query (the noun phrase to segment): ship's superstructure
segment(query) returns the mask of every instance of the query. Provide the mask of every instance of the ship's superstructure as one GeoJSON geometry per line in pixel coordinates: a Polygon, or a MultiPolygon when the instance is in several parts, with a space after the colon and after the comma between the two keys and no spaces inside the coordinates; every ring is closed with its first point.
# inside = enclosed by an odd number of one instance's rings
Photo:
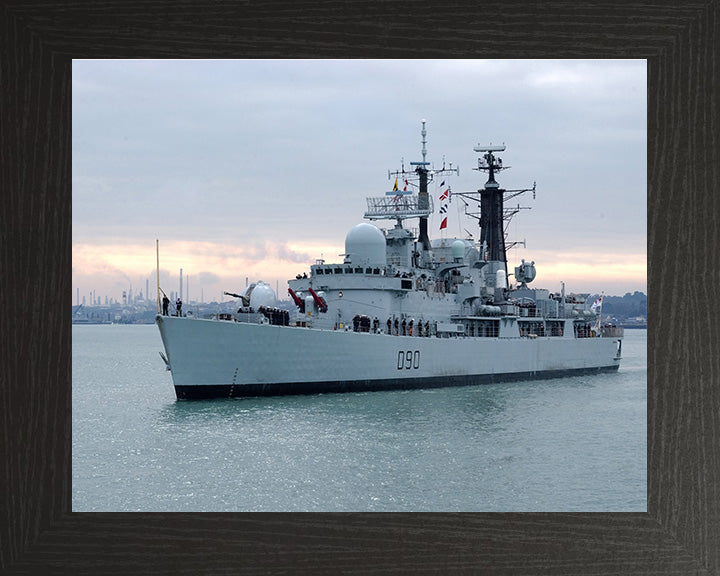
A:
{"type": "Polygon", "coordinates": [[[392,191],[367,200],[366,220],[348,231],[342,262],[328,263],[318,259],[308,273],[289,281],[288,291],[298,309],[294,319],[271,305],[267,285],[256,283],[239,296],[241,304],[236,314],[212,319],[158,316],[158,322],[178,398],[194,398],[433,387],[547,377],[618,369],[621,356],[622,329],[602,325],[598,305],[587,302],[587,295],[568,295],[528,286],[536,277],[534,262],[521,261],[509,274],[506,253],[506,221],[518,210],[506,210],[504,200],[536,189],[504,190],[495,177],[504,168],[498,155],[506,146],[478,146],[473,149],[481,155],[476,169],[489,175],[482,190],[456,193],[444,182],[458,167],[431,168],[426,159],[426,129],[422,123],[422,161],[411,163],[411,171],[388,172],[396,180],[392,191]],[[428,217],[436,211],[427,184],[437,181],[441,216],[454,196],[466,205],[466,214],[480,221],[479,242],[468,238],[428,238],[428,217]],[[394,219],[394,226],[384,231],[370,222],[394,219]],[[420,221],[417,236],[405,224],[416,217],[420,221]],[[479,205],[479,214],[467,211],[471,202],[479,205]]]}

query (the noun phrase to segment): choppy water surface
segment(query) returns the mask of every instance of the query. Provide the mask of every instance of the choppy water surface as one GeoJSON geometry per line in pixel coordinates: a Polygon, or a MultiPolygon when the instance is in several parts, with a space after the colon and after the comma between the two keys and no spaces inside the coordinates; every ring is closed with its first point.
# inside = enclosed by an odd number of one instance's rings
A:
{"type": "Polygon", "coordinates": [[[73,511],[646,511],[646,330],[626,330],[621,368],[618,373],[538,381],[418,391],[383,392],[203,401],[176,401],[170,375],[159,356],[162,345],[156,326],[73,326],[73,511]]]}

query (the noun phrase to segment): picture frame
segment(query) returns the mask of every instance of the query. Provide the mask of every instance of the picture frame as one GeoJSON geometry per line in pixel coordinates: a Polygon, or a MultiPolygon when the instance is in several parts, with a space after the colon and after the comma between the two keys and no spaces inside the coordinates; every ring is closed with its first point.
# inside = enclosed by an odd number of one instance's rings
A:
{"type": "Polygon", "coordinates": [[[437,4],[424,0],[412,3],[347,2],[329,5],[302,2],[177,4],[172,7],[137,1],[83,5],[63,1],[39,4],[9,0],[0,9],[0,119],[0,187],[6,194],[0,222],[2,245],[0,405],[0,572],[4,574],[311,574],[426,573],[533,574],[720,574],[720,386],[720,356],[711,306],[719,277],[712,247],[718,246],[718,103],[717,39],[720,35],[720,1],[691,1],[683,3],[517,2],[437,4]],[[65,303],[71,293],[71,158],[71,65],[76,58],[151,58],[416,57],[469,58],[640,58],[648,61],[648,331],[648,513],[323,513],[315,514],[269,513],[72,513],[71,508],[71,316],[65,303]]]}

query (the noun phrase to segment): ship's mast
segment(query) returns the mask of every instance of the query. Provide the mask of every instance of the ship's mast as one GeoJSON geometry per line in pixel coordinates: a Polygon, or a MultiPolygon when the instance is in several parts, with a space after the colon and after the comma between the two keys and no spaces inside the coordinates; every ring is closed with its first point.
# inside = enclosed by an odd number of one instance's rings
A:
{"type": "MultiPolygon", "coordinates": [[[[431,244],[428,232],[428,217],[434,210],[428,190],[428,182],[436,175],[453,172],[459,175],[459,167],[453,167],[450,162],[450,168],[446,168],[444,162],[441,169],[429,169],[430,163],[426,160],[427,152],[426,146],[427,142],[426,120],[423,118],[421,131],[422,141],[422,162],[410,162],[418,179],[418,185],[417,206],[415,212],[410,215],[419,217],[419,227],[418,242],[422,249],[421,261],[426,267],[431,261],[430,255],[431,244]]],[[[388,177],[406,177],[407,173],[403,163],[402,171],[388,172],[388,177]]],[[[367,212],[365,217],[369,217],[367,212]]]]}
{"type": "MultiPolygon", "coordinates": [[[[422,139],[422,152],[423,162],[411,162],[411,165],[416,166],[415,171],[419,177],[419,205],[421,209],[429,207],[429,196],[427,188],[428,180],[428,171],[427,167],[429,164],[426,160],[426,136],[427,132],[425,126],[426,122],[423,118],[421,131],[422,139]]],[[[424,252],[430,251],[431,247],[430,240],[428,234],[428,219],[426,215],[419,218],[419,236],[418,240],[421,244],[424,252]]]]}
{"type": "Polygon", "coordinates": [[[481,234],[480,243],[487,245],[487,256],[489,261],[503,262],[507,273],[507,264],[503,222],[504,210],[504,192],[495,179],[495,173],[502,170],[502,160],[494,155],[493,152],[500,152],[505,150],[505,146],[476,146],[473,151],[486,153],[479,159],[478,170],[488,171],[489,176],[483,190],[480,191],[480,200],[481,218],[480,222],[481,234]]]}
{"type": "Polygon", "coordinates": [[[484,187],[476,192],[453,193],[453,195],[469,198],[480,195],[480,212],[479,219],[476,215],[468,213],[466,203],[466,215],[478,218],[481,230],[480,244],[483,248],[483,257],[488,263],[492,263],[492,272],[503,269],[507,277],[507,262],[505,234],[505,221],[509,219],[520,210],[520,207],[507,211],[504,206],[504,199],[511,198],[529,191],[533,192],[535,198],[535,184],[529,189],[508,190],[501,188],[495,178],[497,173],[510,167],[502,165],[502,160],[494,153],[505,151],[505,145],[497,146],[478,146],[474,147],[474,151],[483,154],[478,160],[478,166],[475,170],[488,172],[488,179],[484,187]]]}

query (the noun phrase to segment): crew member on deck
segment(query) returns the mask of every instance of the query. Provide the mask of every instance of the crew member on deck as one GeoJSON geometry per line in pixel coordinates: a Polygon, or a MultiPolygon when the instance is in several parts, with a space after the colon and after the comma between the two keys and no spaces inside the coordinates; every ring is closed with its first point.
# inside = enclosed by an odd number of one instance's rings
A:
{"type": "Polygon", "coordinates": [[[164,296],[162,302],[162,306],[163,314],[164,316],[168,316],[168,309],[170,301],[166,294],[164,296]]]}
{"type": "Polygon", "coordinates": [[[176,302],[176,306],[177,316],[180,317],[182,316],[181,310],[182,306],[182,302],[180,298],[177,298],[176,302]]]}

